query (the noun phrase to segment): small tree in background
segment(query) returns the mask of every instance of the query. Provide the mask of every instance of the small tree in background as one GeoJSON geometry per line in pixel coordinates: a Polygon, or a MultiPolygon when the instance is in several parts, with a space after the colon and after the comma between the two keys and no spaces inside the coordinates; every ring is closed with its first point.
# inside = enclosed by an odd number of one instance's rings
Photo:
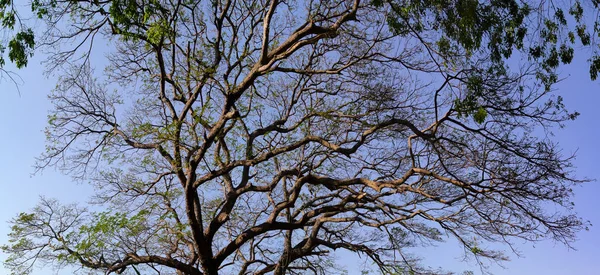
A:
{"type": "MultiPolygon", "coordinates": [[[[46,152],[39,158],[39,168],[55,167],[98,188],[92,201],[108,211],[96,212],[44,198],[30,213],[20,213],[11,223],[10,243],[1,248],[11,256],[4,263],[15,274],[28,274],[38,262],[78,267],[82,273],[153,274],[312,274],[341,273],[332,251],[342,249],[368,257],[374,269],[386,274],[435,274],[444,272],[423,267],[409,249],[454,238],[476,262],[507,260],[505,253],[487,248],[489,243],[511,244],[516,240],[536,241],[550,238],[569,246],[577,231],[587,226],[572,212],[571,187],[580,182],[571,173],[571,156],[564,156],[548,135],[536,136],[578,116],[565,110],[561,98],[551,92],[558,79],[554,69],[574,58],[573,45],[593,45],[580,1],[564,7],[547,0],[542,2],[457,0],[370,1],[102,0],[33,0],[30,7],[48,28],[36,34],[38,46],[50,52],[49,69],[62,75],[49,98],[55,106],[48,119],[46,152]],[[108,64],[105,70],[93,70],[101,60],[108,64]],[[516,56],[521,60],[507,65],[507,59],[516,56]]],[[[23,67],[33,46],[33,32],[19,32],[9,44],[9,58],[23,67]]],[[[11,0],[0,1],[2,27],[15,26],[16,8],[11,0]]],[[[595,80],[600,63],[592,49],[589,75],[595,80]]]]}

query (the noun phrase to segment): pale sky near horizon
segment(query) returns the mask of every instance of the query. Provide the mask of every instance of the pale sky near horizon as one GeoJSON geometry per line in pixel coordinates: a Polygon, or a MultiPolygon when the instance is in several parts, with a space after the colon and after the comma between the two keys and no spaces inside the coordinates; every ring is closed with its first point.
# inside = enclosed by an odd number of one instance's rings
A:
{"type": "MultiPolygon", "coordinates": [[[[37,203],[39,196],[57,198],[65,203],[86,201],[92,189],[84,184],[76,184],[68,177],[51,168],[32,176],[35,158],[44,150],[44,136],[43,129],[47,120],[46,116],[51,104],[46,97],[55,84],[54,80],[43,76],[39,55],[31,63],[29,67],[17,72],[23,81],[19,93],[12,83],[4,80],[0,83],[0,92],[3,98],[0,102],[0,182],[0,244],[7,243],[8,221],[18,213],[29,210],[37,203]]],[[[509,254],[512,260],[503,264],[505,268],[493,265],[490,270],[495,274],[502,275],[540,274],[549,275],[593,275],[600,274],[600,186],[595,182],[591,182],[575,189],[576,211],[584,218],[594,224],[588,232],[580,232],[578,241],[573,244],[577,251],[569,249],[562,245],[547,241],[535,244],[529,243],[520,243],[517,247],[525,257],[521,259],[509,254]]],[[[561,69],[561,76],[568,77],[556,86],[559,95],[563,96],[565,104],[569,109],[579,111],[581,115],[577,120],[567,123],[566,128],[556,130],[554,139],[560,143],[565,155],[577,151],[577,158],[574,162],[576,175],[581,178],[600,178],[600,81],[590,82],[584,54],[580,54],[574,63],[561,69]]],[[[458,272],[465,270],[472,270],[477,274],[481,274],[476,264],[461,262],[461,249],[451,244],[420,249],[422,258],[431,266],[446,268],[458,272]]],[[[43,275],[56,274],[51,269],[43,268],[33,274],[43,275]]],[[[356,261],[340,259],[351,269],[356,267],[356,261]]],[[[7,270],[0,266],[0,275],[9,274],[7,270]]],[[[0,253],[0,262],[7,256],[0,253]]],[[[350,270],[351,275],[361,273],[350,270]]],[[[57,274],[69,274],[67,270],[57,274]]]]}

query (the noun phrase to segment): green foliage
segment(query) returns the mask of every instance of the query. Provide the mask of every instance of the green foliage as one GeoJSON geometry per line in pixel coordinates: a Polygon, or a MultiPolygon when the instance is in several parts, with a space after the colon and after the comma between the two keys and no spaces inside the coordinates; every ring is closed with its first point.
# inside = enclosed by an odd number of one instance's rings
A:
{"type": "Polygon", "coordinates": [[[115,212],[102,212],[94,214],[92,219],[93,223],[82,225],[79,229],[78,236],[86,236],[75,245],[75,249],[78,253],[83,255],[88,254],[93,251],[102,251],[111,240],[113,236],[124,234],[130,236],[136,236],[144,231],[146,218],[149,212],[147,210],[143,210],[132,216],[130,216],[125,213],[115,212]]]}
{"type": "Polygon", "coordinates": [[[32,256],[31,252],[42,260],[60,263],[74,263],[83,261],[94,262],[100,256],[108,257],[107,251],[112,250],[117,238],[138,237],[144,235],[147,229],[147,221],[150,214],[149,210],[142,210],[135,213],[127,213],[107,211],[96,213],[91,213],[74,205],[60,205],[54,200],[49,200],[42,198],[42,202],[30,212],[20,214],[11,221],[12,226],[9,235],[9,244],[1,246],[0,249],[11,256],[5,260],[5,265],[13,270],[14,274],[29,274],[33,266],[21,266],[22,260],[32,256]],[[51,251],[37,251],[47,246],[51,251]]]}
{"type": "MultiPolygon", "coordinates": [[[[576,36],[583,46],[591,45],[592,38],[588,32],[583,5],[577,0],[569,6],[542,6],[514,0],[483,1],[471,0],[414,0],[408,1],[380,0],[371,2],[376,7],[389,7],[393,12],[387,15],[387,22],[390,29],[398,35],[406,35],[410,33],[429,32],[437,33],[440,37],[436,43],[438,53],[444,58],[444,65],[450,65],[463,60],[453,60],[454,56],[461,52],[472,54],[485,53],[491,61],[490,69],[499,77],[507,76],[506,71],[496,70],[503,67],[505,62],[514,55],[513,51],[518,50],[520,55],[537,64],[536,76],[545,90],[549,91],[558,80],[555,70],[562,64],[571,64],[575,54],[576,36]],[[542,22],[538,27],[530,22],[542,22]]],[[[481,104],[483,97],[491,97],[494,93],[483,81],[488,81],[487,77],[482,78],[482,68],[478,67],[465,79],[466,93],[455,98],[455,108],[461,117],[471,116],[476,123],[483,123],[489,114],[481,104]]],[[[595,49],[594,56],[589,59],[590,67],[590,79],[595,80],[600,72],[600,60],[595,49]]]]}
{"type": "MultiPolygon", "coordinates": [[[[394,1],[387,1],[395,12],[389,15],[388,22],[392,30],[399,34],[406,33],[411,30],[436,30],[460,45],[467,51],[473,51],[479,49],[483,44],[488,47],[494,59],[498,60],[503,57],[510,57],[513,47],[522,48],[523,40],[527,32],[527,28],[524,24],[524,19],[532,12],[530,7],[517,1],[509,0],[482,2],[475,0],[428,0],[394,1]],[[433,21],[425,20],[432,17],[433,21]]],[[[374,6],[383,6],[385,1],[373,1],[374,6]]]]}
{"type": "Polygon", "coordinates": [[[143,39],[154,45],[159,45],[165,37],[171,33],[168,22],[161,15],[166,12],[165,8],[161,6],[160,2],[156,0],[145,1],[141,4],[134,0],[117,0],[110,3],[109,13],[114,27],[114,31],[122,36],[123,39],[130,39],[134,40],[143,39]]]}
{"type": "Polygon", "coordinates": [[[124,32],[128,31],[141,21],[147,15],[144,13],[139,11],[138,6],[135,0],[117,0],[112,2],[109,11],[111,17],[114,22],[115,26],[124,32]]]}
{"type": "Polygon", "coordinates": [[[157,21],[159,22],[152,23],[148,29],[147,34],[148,41],[153,44],[160,44],[163,40],[165,36],[169,34],[169,29],[167,23],[162,21],[157,21]]]}
{"type": "MultiPolygon", "coordinates": [[[[165,10],[157,0],[152,0],[141,5],[135,0],[117,0],[111,2],[108,12],[114,25],[114,31],[121,34],[124,39],[143,39],[148,41],[153,44],[160,44],[163,38],[172,33],[169,28],[168,23],[159,16],[165,10]]],[[[33,56],[35,48],[35,37],[33,29],[22,25],[20,16],[14,6],[13,0],[2,0],[0,3],[0,29],[11,30],[8,41],[6,45],[0,44],[0,69],[6,64],[5,55],[5,51],[8,50],[8,59],[15,64],[18,69],[27,66],[29,58],[33,56]]],[[[31,9],[37,19],[51,19],[58,4],[56,0],[35,0],[30,3],[31,9]]],[[[71,4],[75,6],[80,4],[74,1],[71,4]]],[[[96,0],[93,5],[100,5],[96,0]]],[[[102,7],[99,11],[106,13],[102,7]]]]}
{"type": "Polygon", "coordinates": [[[8,43],[9,54],[8,54],[10,61],[14,62],[18,68],[22,68],[26,66],[28,62],[29,57],[33,56],[33,50],[35,46],[33,30],[29,29],[25,31],[18,32],[12,40],[8,43]]]}
{"type": "Polygon", "coordinates": [[[7,45],[0,44],[0,69],[7,63],[4,56],[6,49],[8,49],[8,57],[10,61],[14,63],[18,68],[22,68],[26,66],[30,57],[32,56],[35,45],[34,34],[32,29],[27,27],[21,26],[21,20],[13,5],[14,5],[13,0],[2,0],[0,3],[0,28],[8,31],[13,34],[12,37],[9,37],[7,45]]]}
{"type": "Polygon", "coordinates": [[[477,110],[473,115],[473,118],[477,123],[482,124],[485,120],[487,116],[487,114],[486,110],[482,107],[480,106],[477,110]]]}
{"type": "Polygon", "coordinates": [[[596,80],[600,71],[600,57],[598,56],[591,58],[590,61],[591,65],[589,70],[591,79],[596,80]]]}
{"type": "Polygon", "coordinates": [[[484,250],[482,250],[478,247],[477,246],[473,246],[471,249],[471,252],[475,255],[479,254],[484,250]]]}
{"type": "Polygon", "coordinates": [[[483,94],[490,94],[494,92],[488,89],[487,88],[481,76],[475,75],[470,77],[465,81],[466,89],[467,94],[463,97],[455,100],[454,108],[459,112],[459,116],[472,116],[474,121],[480,124],[484,122],[487,116],[487,112],[483,106],[480,106],[479,99],[485,95],[483,94]]]}

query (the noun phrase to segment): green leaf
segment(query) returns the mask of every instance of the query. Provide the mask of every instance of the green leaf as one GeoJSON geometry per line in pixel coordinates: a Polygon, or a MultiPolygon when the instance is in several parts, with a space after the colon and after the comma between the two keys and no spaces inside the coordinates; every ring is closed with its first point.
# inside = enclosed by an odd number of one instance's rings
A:
{"type": "Polygon", "coordinates": [[[475,113],[473,114],[473,118],[477,123],[482,124],[485,120],[487,116],[487,112],[483,107],[479,107],[475,113]]]}

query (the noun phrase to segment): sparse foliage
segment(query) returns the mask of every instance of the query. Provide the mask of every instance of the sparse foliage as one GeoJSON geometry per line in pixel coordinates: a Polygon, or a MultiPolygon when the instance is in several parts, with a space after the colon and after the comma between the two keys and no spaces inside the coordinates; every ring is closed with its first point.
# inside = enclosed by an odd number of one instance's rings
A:
{"type": "MultiPolygon", "coordinates": [[[[489,243],[511,244],[516,240],[535,241],[550,238],[568,245],[586,224],[572,212],[571,187],[580,182],[571,172],[571,159],[547,136],[537,137],[533,132],[547,132],[578,115],[565,110],[561,97],[552,94],[558,65],[572,62],[575,45],[593,46],[594,40],[587,27],[583,5],[577,1],[566,7],[547,1],[532,3],[510,0],[313,1],[221,0],[35,0],[31,8],[48,28],[36,35],[36,43],[51,52],[49,69],[62,74],[50,98],[54,105],[47,127],[47,151],[39,158],[39,168],[53,166],[98,188],[92,202],[108,210],[97,212],[43,198],[39,206],[14,218],[10,242],[1,249],[12,256],[4,263],[16,274],[28,274],[38,261],[78,267],[83,273],[154,274],[340,274],[333,251],[343,249],[368,257],[375,271],[387,274],[442,274],[421,265],[410,249],[454,238],[464,247],[465,254],[479,262],[507,260],[505,253],[487,248],[489,243]],[[517,55],[522,63],[507,61],[517,55]]],[[[30,31],[16,35],[10,59],[24,66],[34,45],[30,31]]],[[[12,0],[0,0],[1,18],[11,26],[12,0]]],[[[597,77],[597,57],[592,49],[591,78],[597,77]]]]}

